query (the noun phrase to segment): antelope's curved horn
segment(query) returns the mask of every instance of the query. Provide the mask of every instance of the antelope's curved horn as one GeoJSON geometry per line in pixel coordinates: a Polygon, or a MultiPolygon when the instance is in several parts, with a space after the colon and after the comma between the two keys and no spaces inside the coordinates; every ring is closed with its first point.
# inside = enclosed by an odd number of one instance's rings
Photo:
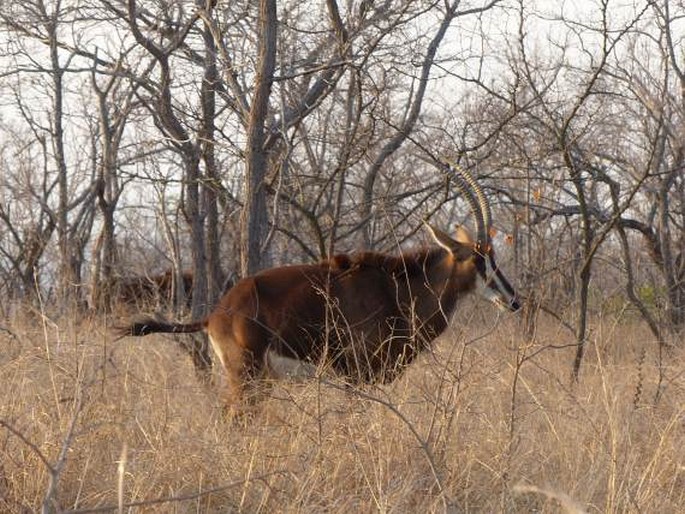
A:
{"type": "Polygon", "coordinates": [[[455,168],[472,188],[477,197],[486,230],[486,237],[489,237],[492,222],[492,218],[490,205],[481,187],[471,174],[470,172],[456,165],[455,168]]]}
{"type": "Polygon", "coordinates": [[[486,245],[489,240],[489,235],[491,219],[489,205],[484,194],[471,175],[459,166],[453,163],[444,162],[444,164],[448,170],[455,174],[456,178],[455,183],[457,187],[467,200],[476,219],[477,229],[477,235],[476,240],[479,245],[486,245]]]}

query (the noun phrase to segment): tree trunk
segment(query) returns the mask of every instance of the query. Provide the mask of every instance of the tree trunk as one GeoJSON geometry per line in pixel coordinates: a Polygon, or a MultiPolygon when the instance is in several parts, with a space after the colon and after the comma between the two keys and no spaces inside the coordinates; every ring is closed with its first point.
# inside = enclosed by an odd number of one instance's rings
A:
{"type": "Polygon", "coordinates": [[[260,38],[258,54],[258,67],[247,129],[246,168],[244,203],[241,219],[241,272],[243,276],[254,274],[267,264],[264,245],[268,231],[268,218],[265,183],[268,165],[268,156],[265,147],[265,130],[267,114],[275,67],[277,24],[276,0],[260,0],[259,29],[260,38]]]}
{"type": "Polygon", "coordinates": [[[200,172],[199,159],[194,156],[185,156],[186,179],[185,184],[186,191],[185,208],[185,216],[190,228],[193,283],[191,309],[191,319],[199,319],[205,316],[208,308],[207,301],[206,249],[205,245],[204,216],[202,209],[200,193],[200,172]]]}
{"type": "Polygon", "coordinates": [[[206,180],[203,181],[202,190],[204,197],[206,216],[206,236],[208,305],[214,305],[218,299],[223,287],[223,278],[220,259],[219,216],[217,201],[217,192],[220,181],[215,156],[215,131],[214,120],[216,116],[216,86],[219,81],[217,66],[216,46],[209,26],[205,22],[205,28],[203,35],[205,50],[204,76],[201,89],[202,117],[202,125],[200,129],[200,139],[202,159],[205,165],[206,180]]]}
{"type": "Polygon", "coordinates": [[[572,181],[576,191],[581,219],[582,251],[582,264],[578,272],[576,282],[576,302],[577,306],[576,335],[576,341],[577,347],[573,365],[572,375],[574,380],[578,381],[586,344],[589,286],[591,278],[592,262],[594,256],[592,248],[594,239],[591,219],[586,200],[583,178],[570,153],[570,149],[565,150],[565,161],[570,170],[572,181]]]}
{"type": "Polygon", "coordinates": [[[71,297],[71,289],[73,281],[70,251],[68,216],[68,176],[64,146],[63,109],[63,78],[64,72],[60,64],[58,47],[57,32],[60,7],[58,2],[47,24],[50,48],[51,72],[53,83],[54,103],[52,117],[52,132],[54,157],[58,175],[58,196],[57,229],[59,254],[58,299],[62,307],[66,307],[71,297]]]}

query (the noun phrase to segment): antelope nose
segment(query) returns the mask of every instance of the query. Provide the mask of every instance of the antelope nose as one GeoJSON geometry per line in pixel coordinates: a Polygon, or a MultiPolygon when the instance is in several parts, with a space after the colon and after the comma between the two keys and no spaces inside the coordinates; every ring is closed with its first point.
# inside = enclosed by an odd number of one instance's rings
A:
{"type": "Polygon", "coordinates": [[[508,306],[510,311],[512,312],[516,312],[517,311],[521,308],[521,304],[518,298],[517,297],[513,297],[510,301],[508,306]]]}

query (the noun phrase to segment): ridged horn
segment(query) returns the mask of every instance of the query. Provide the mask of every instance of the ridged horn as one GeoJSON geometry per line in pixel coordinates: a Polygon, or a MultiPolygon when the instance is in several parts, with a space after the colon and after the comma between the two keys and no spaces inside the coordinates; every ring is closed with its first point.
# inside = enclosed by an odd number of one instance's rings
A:
{"type": "Polygon", "coordinates": [[[457,187],[467,200],[476,219],[477,229],[477,236],[476,240],[479,245],[486,246],[489,240],[489,233],[491,225],[491,215],[489,205],[483,192],[473,177],[465,170],[455,163],[445,162],[445,167],[455,174],[456,178],[455,183],[457,187]]]}
{"type": "Polygon", "coordinates": [[[487,237],[489,237],[489,233],[491,228],[492,220],[491,210],[489,202],[478,182],[474,178],[469,171],[462,168],[455,164],[455,169],[459,172],[475,193],[477,197],[486,230],[487,237]]]}

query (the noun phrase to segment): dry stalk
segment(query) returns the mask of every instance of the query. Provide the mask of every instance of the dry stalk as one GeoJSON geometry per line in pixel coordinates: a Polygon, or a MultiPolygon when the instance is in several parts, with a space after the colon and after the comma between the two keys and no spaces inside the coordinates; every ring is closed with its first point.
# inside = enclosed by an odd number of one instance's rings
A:
{"type": "Polygon", "coordinates": [[[539,494],[555,500],[560,504],[564,511],[570,514],[587,514],[587,510],[572,498],[565,493],[548,488],[542,488],[531,485],[517,485],[513,487],[513,492],[520,494],[524,494],[528,493],[539,494]]]}
{"type": "Polygon", "coordinates": [[[412,422],[391,402],[383,399],[359,389],[353,388],[348,388],[334,382],[322,379],[321,382],[335,389],[347,392],[366,400],[376,403],[386,408],[400,420],[407,428],[417,442],[422,451],[431,470],[435,484],[438,489],[440,499],[443,504],[444,509],[448,510],[448,502],[445,489],[443,485],[443,481],[434,456],[429,444],[427,440],[422,437],[412,422]]]}

